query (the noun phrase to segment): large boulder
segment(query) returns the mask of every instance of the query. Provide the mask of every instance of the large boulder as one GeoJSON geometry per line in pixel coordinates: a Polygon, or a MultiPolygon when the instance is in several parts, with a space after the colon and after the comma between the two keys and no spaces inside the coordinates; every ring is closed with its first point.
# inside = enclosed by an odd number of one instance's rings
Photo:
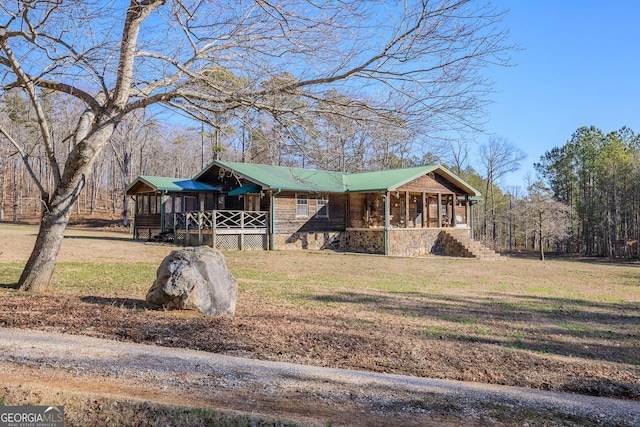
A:
{"type": "Polygon", "coordinates": [[[207,246],[198,247],[189,247],[172,251],[163,261],[157,271],[157,277],[147,295],[146,300],[151,306],[156,308],[197,310],[207,315],[215,315],[234,316],[237,293],[237,282],[228,269],[223,255],[217,250],[207,246]]]}

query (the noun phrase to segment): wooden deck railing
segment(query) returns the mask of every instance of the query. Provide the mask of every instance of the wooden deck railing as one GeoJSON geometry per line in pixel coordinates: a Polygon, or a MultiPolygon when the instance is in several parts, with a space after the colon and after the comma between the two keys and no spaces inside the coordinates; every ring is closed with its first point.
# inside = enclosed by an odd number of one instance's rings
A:
{"type": "Polygon", "coordinates": [[[221,229],[232,230],[255,229],[267,229],[267,212],[212,210],[214,211],[192,212],[165,214],[164,231],[181,229],[192,230],[200,230],[221,229]]]}

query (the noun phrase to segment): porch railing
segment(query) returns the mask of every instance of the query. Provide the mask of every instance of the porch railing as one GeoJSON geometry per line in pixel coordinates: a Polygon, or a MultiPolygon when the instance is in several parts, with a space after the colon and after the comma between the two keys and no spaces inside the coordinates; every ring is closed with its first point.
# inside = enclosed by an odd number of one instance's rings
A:
{"type": "Polygon", "coordinates": [[[220,229],[267,229],[267,212],[243,211],[232,211],[212,210],[214,211],[190,212],[167,214],[165,216],[164,231],[179,229],[201,230],[220,229]]]}
{"type": "Polygon", "coordinates": [[[165,214],[161,235],[164,241],[172,241],[176,244],[193,245],[210,245],[219,249],[266,249],[268,245],[268,221],[267,212],[214,210],[212,211],[176,213],[170,214],[165,214]]]}

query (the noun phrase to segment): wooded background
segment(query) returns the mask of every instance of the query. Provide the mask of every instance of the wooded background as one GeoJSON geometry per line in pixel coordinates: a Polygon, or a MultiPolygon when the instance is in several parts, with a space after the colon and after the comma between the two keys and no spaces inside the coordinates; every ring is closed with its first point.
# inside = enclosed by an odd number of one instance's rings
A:
{"type": "MultiPolygon", "coordinates": [[[[267,115],[230,114],[215,119],[215,125],[190,123],[177,117],[168,123],[147,112],[139,112],[121,124],[94,166],[74,210],[75,220],[109,219],[113,225],[127,225],[132,211],[131,200],[124,195],[124,190],[139,174],[191,178],[215,157],[228,160],[355,172],[438,163],[442,163],[482,192],[485,199],[474,207],[474,236],[495,248],[504,251],[525,249],[616,258],[637,258],[640,225],[640,137],[628,128],[606,133],[594,127],[579,128],[564,145],[550,150],[534,165],[539,175],[521,187],[501,188],[498,184],[505,173],[518,169],[525,156],[511,143],[501,138],[491,138],[479,147],[459,141],[434,141],[429,152],[416,152],[413,137],[396,129],[374,126],[368,129],[357,126],[353,118],[330,116],[308,120],[315,126],[297,127],[297,136],[267,115]]],[[[38,189],[33,183],[21,159],[8,143],[0,144],[0,221],[38,221],[42,208],[38,189]]],[[[19,92],[7,91],[0,100],[0,120],[26,143],[33,168],[50,189],[53,183],[42,145],[38,143],[35,118],[26,99],[19,92]]],[[[55,135],[69,135],[68,110],[82,107],[55,99],[57,95],[43,93],[55,135]]],[[[55,141],[56,155],[65,158],[71,148],[70,140],[55,141]]]]}
{"type": "MultiPolygon", "coordinates": [[[[640,137],[628,128],[606,133],[594,127],[581,127],[566,143],[547,152],[535,165],[539,176],[520,187],[500,188],[498,184],[503,175],[518,168],[525,157],[512,143],[501,138],[493,138],[479,147],[459,141],[435,141],[427,153],[416,151],[412,135],[392,127],[374,126],[362,129],[353,117],[330,115],[308,119],[313,126],[284,126],[265,114],[231,114],[215,118],[215,124],[168,124],[147,112],[137,112],[121,124],[94,166],[74,210],[76,219],[111,219],[113,224],[127,225],[132,211],[131,199],[124,196],[124,190],[139,174],[191,178],[215,157],[220,159],[351,172],[377,170],[441,162],[481,191],[485,199],[474,207],[474,236],[498,250],[536,249],[561,253],[618,258],[637,258],[640,233],[640,137]]],[[[0,221],[38,221],[42,208],[38,190],[27,172],[22,160],[8,143],[0,143],[0,221]]],[[[0,118],[4,126],[20,137],[28,148],[33,168],[50,189],[53,183],[43,147],[39,144],[36,119],[27,100],[17,91],[4,92],[0,102],[0,118]]],[[[82,107],[43,92],[54,135],[70,135],[69,110],[82,107]]],[[[56,155],[64,160],[72,146],[70,140],[54,141],[56,155]]]]}

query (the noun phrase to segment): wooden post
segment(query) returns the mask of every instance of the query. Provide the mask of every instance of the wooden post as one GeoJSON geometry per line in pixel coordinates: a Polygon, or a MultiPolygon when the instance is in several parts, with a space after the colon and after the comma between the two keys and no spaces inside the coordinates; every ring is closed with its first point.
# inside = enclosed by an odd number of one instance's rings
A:
{"type": "MultiPolygon", "coordinates": [[[[164,236],[166,224],[165,213],[166,215],[165,206],[165,197],[161,192],[159,196],[160,200],[160,228],[161,236],[164,236]]],[[[164,240],[164,237],[161,238],[164,240]]]]}
{"type": "Polygon", "coordinates": [[[244,249],[244,233],[245,215],[245,211],[241,211],[240,224],[240,232],[239,249],[242,250],[244,249]]]}
{"type": "Polygon", "coordinates": [[[177,237],[176,223],[177,219],[175,205],[175,193],[171,193],[171,212],[173,216],[173,223],[172,227],[173,231],[173,239],[174,245],[177,244],[177,237]]]}
{"type": "Polygon", "coordinates": [[[439,191],[437,194],[437,205],[438,203],[437,210],[437,220],[438,228],[442,227],[442,200],[442,195],[439,191]]]}
{"type": "Polygon", "coordinates": [[[203,245],[203,238],[204,206],[204,194],[200,193],[199,195],[198,193],[199,208],[198,213],[198,239],[199,245],[203,245]]]}
{"type": "Polygon", "coordinates": [[[421,195],[422,211],[421,228],[425,228],[428,220],[428,206],[426,202],[426,193],[422,191],[421,195]]]}
{"type": "Polygon", "coordinates": [[[188,216],[189,214],[186,212],[184,213],[185,217],[185,244],[186,246],[190,246],[191,237],[189,231],[189,224],[190,222],[188,216]]]}
{"type": "Polygon", "coordinates": [[[455,194],[451,194],[450,197],[450,203],[451,207],[450,214],[449,226],[455,226],[455,209],[456,199],[455,194]]]}
{"type": "Polygon", "coordinates": [[[404,228],[408,228],[409,220],[409,191],[405,191],[405,221],[404,228]]]}
{"type": "Polygon", "coordinates": [[[469,194],[465,195],[465,223],[469,228],[470,224],[470,211],[469,198],[469,194]]]}
{"type": "Polygon", "coordinates": [[[429,227],[430,225],[429,223],[431,215],[430,212],[430,202],[428,194],[426,194],[427,203],[426,206],[426,226],[429,227]]]}
{"type": "Polygon", "coordinates": [[[217,226],[217,210],[213,210],[212,213],[212,248],[217,249],[216,239],[217,237],[217,232],[216,234],[217,226]]]}
{"type": "Polygon", "coordinates": [[[383,249],[384,255],[388,255],[388,231],[390,224],[390,203],[391,193],[387,192],[384,198],[384,219],[383,242],[383,249]]]}
{"type": "Polygon", "coordinates": [[[345,228],[347,228],[351,226],[350,212],[350,206],[352,202],[351,199],[351,195],[349,192],[346,196],[345,211],[344,209],[345,215],[345,228]]]}
{"type": "Polygon", "coordinates": [[[173,229],[174,241],[174,245],[177,245],[178,241],[177,226],[176,227],[177,221],[177,214],[174,209],[173,214],[173,229]]]}
{"type": "MultiPolygon", "coordinates": [[[[135,214],[134,215],[133,230],[134,240],[138,240],[139,236],[138,235],[138,223],[137,218],[136,218],[139,212],[138,205],[138,196],[136,193],[134,204],[134,210],[135,214]]],[[[16,208],[14,205],[14,222],[17,222],[16,215],[16,208]]]]}

